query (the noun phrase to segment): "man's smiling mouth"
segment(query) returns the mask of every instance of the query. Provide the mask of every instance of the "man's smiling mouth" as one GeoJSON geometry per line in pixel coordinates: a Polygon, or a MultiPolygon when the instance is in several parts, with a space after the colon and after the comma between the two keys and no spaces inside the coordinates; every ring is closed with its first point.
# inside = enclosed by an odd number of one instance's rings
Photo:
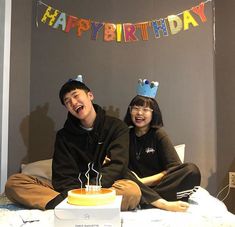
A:
{"type": "Polygon", "coordinates": [[[77,106],[79,107],[75,108],[75,112],[78,113],[83,109],[83,106],[77,106]]]}

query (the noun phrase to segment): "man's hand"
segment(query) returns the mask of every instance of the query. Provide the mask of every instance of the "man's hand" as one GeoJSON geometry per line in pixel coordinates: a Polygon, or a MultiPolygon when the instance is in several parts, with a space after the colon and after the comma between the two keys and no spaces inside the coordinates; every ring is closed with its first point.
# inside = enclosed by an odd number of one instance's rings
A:
{"type": "Polygon", "coordinates": [[[102,165],[108,164],[111,160],[111,159],[106,156],[104,160],[102,165]]]}

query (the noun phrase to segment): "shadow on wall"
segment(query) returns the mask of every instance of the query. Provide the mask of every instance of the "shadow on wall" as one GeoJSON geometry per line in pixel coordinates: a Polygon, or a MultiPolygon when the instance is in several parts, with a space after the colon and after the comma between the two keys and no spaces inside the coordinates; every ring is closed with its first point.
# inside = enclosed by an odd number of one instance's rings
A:
{"type": "Polygon", "coordinates": [[[112,116],[118,118],[120,118],[120,109],[118,108],[114,108],[114,106],[110,105],[109,107],[108,105],[108,109],[105,105],[103,108],[106,112],[107,115],[112,116]]]}
{"type": "Polygon", "coordinates": [[[56,133],[54,129],[55,125],[54,121],[49,117],[47,116],[50,104],[46,103],[42,106],[37,106],[35,110],[30,113],[30,115],[25,117],[22,121],[20,126],[20,130],[24,143],[27,148],[27,155],[23,158],[22,162],[27,163],[47,159],[52,157],[54,149],[55,133],[56,133]],[[29,132],[27,136],[27,131],[29,132]]]}

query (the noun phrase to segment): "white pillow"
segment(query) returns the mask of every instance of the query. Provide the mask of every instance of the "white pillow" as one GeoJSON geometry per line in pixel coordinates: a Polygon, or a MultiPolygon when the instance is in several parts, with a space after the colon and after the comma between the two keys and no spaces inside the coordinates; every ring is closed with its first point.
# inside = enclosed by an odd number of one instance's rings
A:
{"type": "Polygon", "coordinates": [[[185,144],[179,144],[181,145],[176,145],[175,148],[177,153],[179,157],[183,164],[184,160],[185,150],[185,144]]]}
{"type": "Polygon", "coordinates": [[[21,167],[21,172],[28,175],[32,175],[38,177],[44,178],[50,180],[51,180],[52,174],[52,159],[46,159],[48,160],[43,160],[34,162],[32,163],[26,164],[22,164],[21,167]]]}
{"type": "MultiPolygon", "coordinates": [[[[29,175],[31,175],[41,178],[39,177],[44,178],[50,180],[51,180],[52,174],[52,159],[48,159],[46,160],[42,160],[27,164],[23,164],[21,165],[21,169],[22,173],[29,175]]],[[[185,146],[185,144],[181,144],[175,146],[176,151],[181,161],[184,162],[185,146]]]]}

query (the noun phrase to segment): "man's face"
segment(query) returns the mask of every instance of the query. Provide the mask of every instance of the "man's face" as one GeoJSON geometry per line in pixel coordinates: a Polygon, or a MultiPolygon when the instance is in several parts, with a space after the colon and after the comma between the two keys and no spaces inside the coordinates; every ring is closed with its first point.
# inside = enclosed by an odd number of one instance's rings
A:
{"type": "Polygon", "coordinates": [[[94,98],[92,92],[87,92],[87,93],[83,90],[79,89],[75,89],[68,93],[64,96],[64,103],[69,112],[74,116],[81,120],[85,120],[90,114],[93,110],[93,106],[92,101],[94,98]]]}

